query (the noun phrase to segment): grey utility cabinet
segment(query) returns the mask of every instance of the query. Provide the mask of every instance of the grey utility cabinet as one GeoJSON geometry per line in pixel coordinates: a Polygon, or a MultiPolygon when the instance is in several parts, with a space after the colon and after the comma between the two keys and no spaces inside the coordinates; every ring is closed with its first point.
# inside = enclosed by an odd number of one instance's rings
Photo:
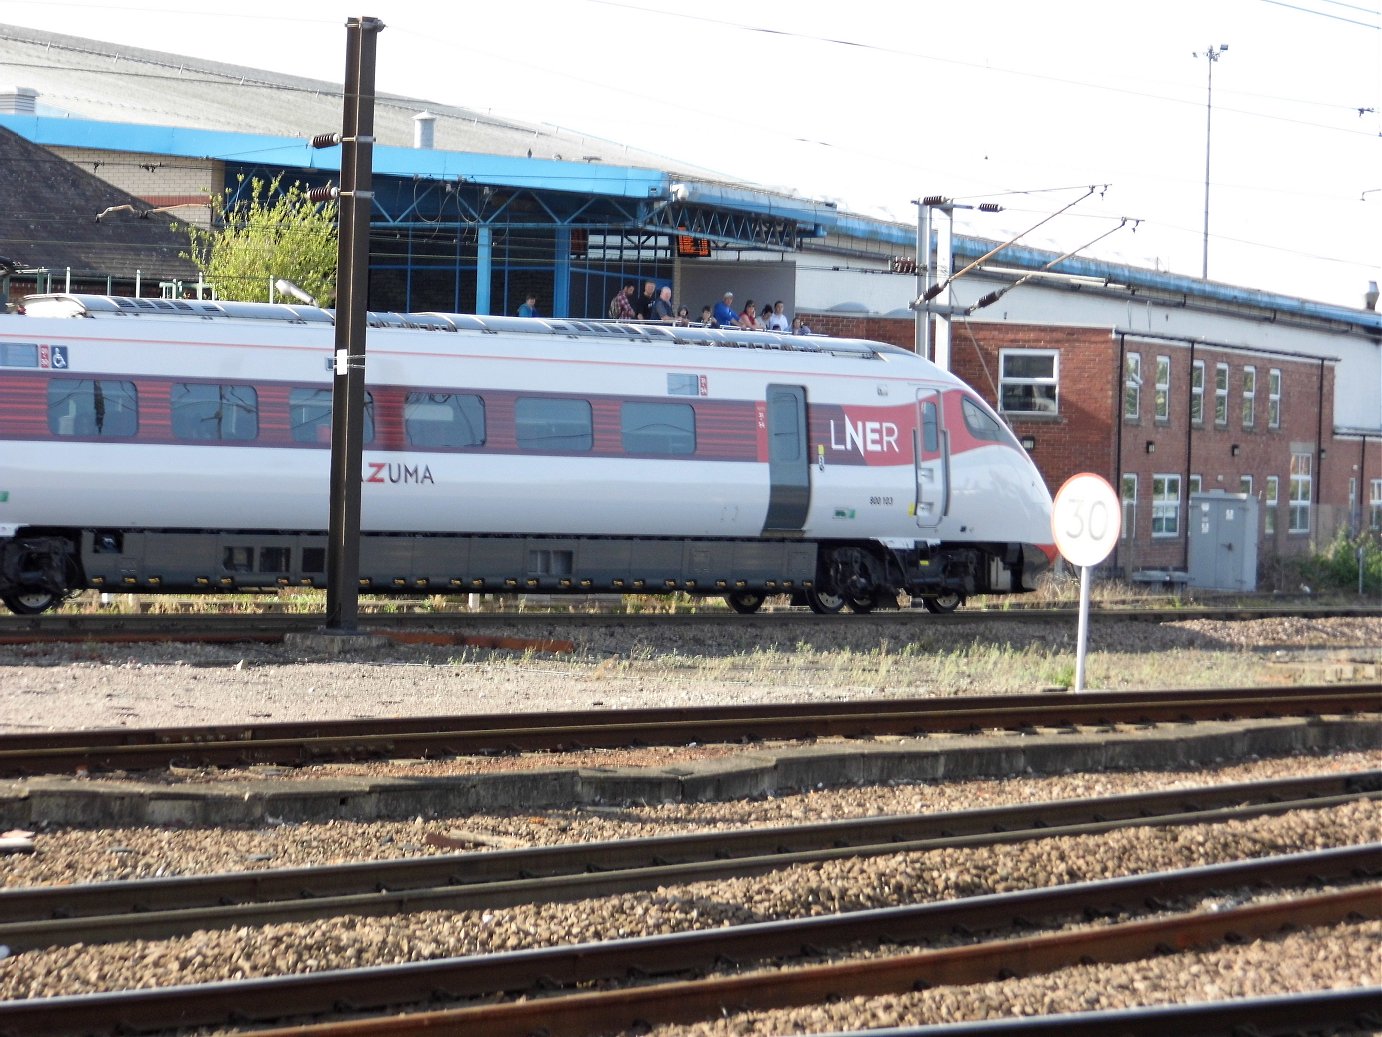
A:
{"type": "Polygon", "coordinates": [[[1247,592],[1257,590],[1258,503],[1252,495],[1210,492],[1190,494],[1188,587],[1247,592]]]}

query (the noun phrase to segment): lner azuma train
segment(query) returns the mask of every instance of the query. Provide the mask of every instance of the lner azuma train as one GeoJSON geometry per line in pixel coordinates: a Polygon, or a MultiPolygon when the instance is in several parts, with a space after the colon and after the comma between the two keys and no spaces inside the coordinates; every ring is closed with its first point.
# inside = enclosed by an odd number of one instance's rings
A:
{"type": "MultiPolygon", "coordinates": [[[[770,596],[787,594],[818,612],[863,611],[910,597],[934,611],[949,611],[970,595],[1028,591],[1053,559],[1049,493],[1029,457],[987,405],[956,377],[905,350],[875,342],[698,327],[422,313],[368,316],[359,570],[361,593],[685,593],[724,596],[736,611],[753,612],[770,596]]],[[[0,316],[0,598],[14,613],[40,613],[83,587],[126,592],[250,591],[326,584],[334,327],[331,312],[305,306],[56,294],[29,297],[23,314],[0,316]]]]}

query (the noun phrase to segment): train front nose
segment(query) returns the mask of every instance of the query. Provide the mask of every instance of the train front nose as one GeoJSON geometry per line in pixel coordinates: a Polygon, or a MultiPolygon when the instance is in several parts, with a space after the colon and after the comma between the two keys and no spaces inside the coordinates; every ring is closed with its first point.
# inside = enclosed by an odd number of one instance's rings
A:
{"type": "Polygon", "coordinates": [[[1038,579],[1053,567],[1058,556],[1058,550],[1054,544],[1038,544],[1024,543],[1022,553],[1022,589],[1028,591],[1035,590],[1038,579]]]}

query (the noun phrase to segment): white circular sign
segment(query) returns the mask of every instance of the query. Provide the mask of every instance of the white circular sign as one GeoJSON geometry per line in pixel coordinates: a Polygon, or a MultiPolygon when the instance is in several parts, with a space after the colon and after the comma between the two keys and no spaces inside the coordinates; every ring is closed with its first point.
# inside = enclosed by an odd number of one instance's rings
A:
{"type": "Polygon", "coordinates": [[[1068,562],[1080,566],[1093,566],[1103,561],[1112,551],[1121,533],[1121,504],[1113,489],[1105,479],[1093,473],[1080,473],[1068,479],[1054,498],[1051,523],[1056,545],[1068,562]]]}

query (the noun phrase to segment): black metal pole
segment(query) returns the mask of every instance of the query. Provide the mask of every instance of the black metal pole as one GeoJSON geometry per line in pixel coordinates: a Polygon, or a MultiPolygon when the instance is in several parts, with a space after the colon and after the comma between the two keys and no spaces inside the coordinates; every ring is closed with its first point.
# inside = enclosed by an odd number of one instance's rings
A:
{"type": "Polygon", "coordinates": [[[333,387],[326,632],[351,634],[357,632],[358,621],[360,510],[363,440],[369,237],[372,208],[372,160],[376,34],[385,27],[378,18],[349,18],[341,142],[342,150],[339,202],[339,251],[335,329],[335,372],[333,387]]]}

